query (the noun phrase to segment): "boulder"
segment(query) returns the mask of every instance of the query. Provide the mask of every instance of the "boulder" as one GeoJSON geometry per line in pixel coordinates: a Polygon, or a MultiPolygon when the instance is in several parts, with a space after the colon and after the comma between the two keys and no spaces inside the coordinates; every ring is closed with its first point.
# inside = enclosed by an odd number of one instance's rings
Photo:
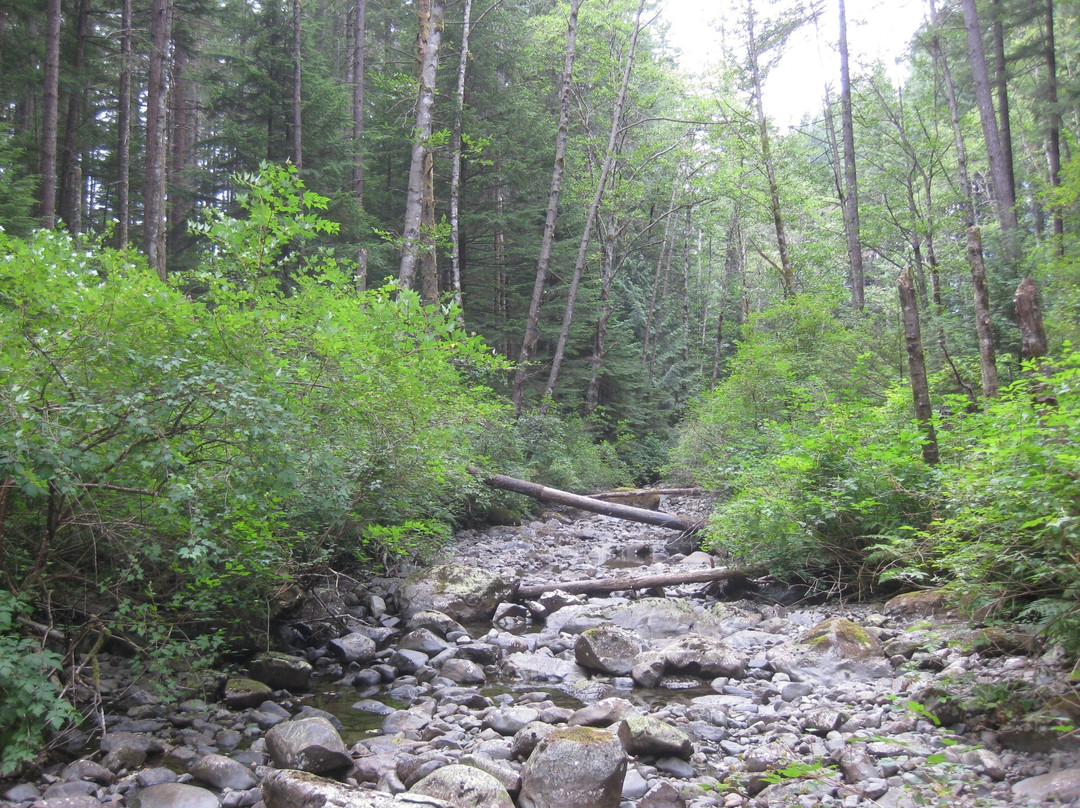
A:
{"type": "Polygon", "coordinates": [[[258,780],[252,771],[242,764],[225,756],[218,754],[211,754],[205,756],[189,768],[191,775],[201,781],[218,789],[246,790],[252,788],[258,784],[258,780]]]}
{"type": "Polygon", "coordinates": [[[433,566],[415,573],[405,580],[398,593],[404,616],[408,619],[419,612],[429,610],[440,611],[456,621],[475,622],[491,620],[499,603],[513,599],[519,583],[482,568],[450,564],[433,566]]]}
{"type": "Polygon", "coordinates": [[[499,665],[504,675],[530,682],[539,682],[571,684],[583,678],[583,670],[571,661],[535,653],[519,652],[508,655],[499,665]]]}
{"type": "Polygon", "coordinates": [[[265,736],[267,750],[277,768],[296,769],[313,773],[321,773],[341,770],[351,765],[352,760],[337,729],[327,720],[321,717],[295,719],[276,725],[265,736]]]}
{"type": "Polygon", "coordinates": [[[892,616],[919,618],[941,615],[955,616],[958,610],[953,596],[942,590],[921,590],[898,595],[887,601],[884,608],[886,613],[892,616]]]}
{"type": "Polygon", "coordinates": [[[586,669],[617,676],[624,676],[630,673],[636,657],[643,649],[642,641],[633,632],[614,625],[602,625],[584,631],[577,638],[574,649],[577,663],[586,669]]]}
{"type": "Polygon", "coordinates": [[[628,754],[636,756],[643,755],[656,758],[665,757],[675,757],[688,761],[693,753],[693,744],[690,738],[681,730],[655,718],[647,716],[627,716],[618,727],[618,736],[628,754]]]}
{"type": "Polygon", "coordinates": [[[226,682],[224,689],[224,699],[227,706],[233,709],[243,709],[257,706],[272,696],[272,688],[260,681],[254,679],[242,677],[230,677],[226,682]]]}
{"type": "Polygon", "coordinates": [[[583,707],[573,712],[567,720],[567,724],[571,726],[581,726],[608,727],[618,723],[628,716],[638,714],[633,704],[625,698],[617,697],[609,697],[583,707]]]}
{"type": "Polygon", "coordinates": [[[522,788],[518,801],[518,808],[618,808],[627,765],[626,754],[617,736],[609,730],[584,727],[558,728],[538,743],[522,770],[522,788]]]}
{"type": "Polygon", "coordinates": [[[457,808],[514,808],[514,804],[504,785],[492,775],[473,766],[453,764],[438,768],[426,776],[409,789],[409,793],[438,798],[457,808]]]}
{"type": "Polygon", "coordinates": [[[747,663],[747,657],[734,649],[724,641],[713,637],[693,633],[682,636],[661,650],[665,665],[665,672],[695,676],[704,679],[712,679],[722,676],[740,678],[744,675],[747,663]]]}
{"type": "Polygon", "coordinates": [[[105,735],[100,741],[100,750],[105,753],[105,757],[102,761],[102,765],[107,769],[113,772],[137,768],[144,763],[150,751],[156,747],[160,750],[160,743],[156,742],[145,736],[131,732],[121,731],[115,731],[105,735]]]}
{"type": "Polygon", "coordinates": [[[433,808],[455,808],[452,804],[439,799],[418,794],[403,794],[396,796],[383,792],[370,790],[322,778],[307,772],[288,770],[275,770],[264,779],[262,787],[263,798],[266,808],[299,808],[306,806],[325,808],[433,808]]]}
{"type": "Polygon", "coordinates": [[[602,605],[594,608],[569,607],[549,616],[547,620],[547,628],[576,634],[609,623],[632,632],[645,641],[674,638],[690,632],[719,637],[725,634],[723,622],[689,600],[651,597],[627,603],[602,605]]]}
{"type": "Polygon", "coordinates": [[[206,789],[188,784],[174,783],[164,783],[144,788],[139,790],[134,798],[128,802],[131,808],[219,808],[220,803],[218,797],[212,792],[206,789]]]}
{"type": "Polygon", "coordinates": [[[440,670],[442,675],[457,684],[471,685],[481,685],[485,683],[487,678],[483,670],[477,663],[467,659],[454,658],[445,662],[440,670]]]}
{"type": "Polygon", "coordinates": [[[363,633],[353,632],[330,641],[327,645],[328,649],[340,660],[345,663],[363,663],[373,659],[377,652],[377,642],[363,633]]]}
{"type": "Polygon", "coordinates": [[[819,623],[794,641],[775,646],[767,651],[766,658],[774,670],[788,675],[792,680],[826,686],[833,686],[844,681],[862,681],[893,676],[893,668],[885,658],[882,645],[876,636],[852,621],[841,618],[833,618],[819,623]]]}
{"type": "Polygon", "coordinates": [[[307,660],[287,654],[276,652],[266,652],[258,655],[251,663],[250,674],[252,678],[265,684],[274,689],[284,689],[292,691],[306,691],[309,687],[314,668],[307,660]]]}

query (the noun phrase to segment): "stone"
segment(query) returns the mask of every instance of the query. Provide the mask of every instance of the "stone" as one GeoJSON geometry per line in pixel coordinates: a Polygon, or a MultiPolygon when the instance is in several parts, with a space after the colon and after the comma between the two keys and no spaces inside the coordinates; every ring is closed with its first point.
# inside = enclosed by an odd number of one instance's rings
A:
{"type": "Polygon", "coordinates": [[[503,674],[509,677],[536,683],[559,683],[570,684],[583,678],[584,674],[580,667],[571,661],[533,653],[519,652],[511,654],[501,661],[500,667],[503,674]]]}
{"type": "Polygon", "coordinates": [[[661,782],[652,787],[638,803],[638,808],[684,808],[685,803],[681,798],[679,792],[671,783],[661,782]]]}
{"type": "Polygon", "coordinates": [[[266,808],[298,808],[302,806],[325,808],[407,808],[456,808],[451,804],[437,798],[416,794],[395,796],[381,791],[374,791],[326,779],[307,772],[288,770],[276,770],[267,775],[261,788],[266,808]]]}
{"type": "Polygon", "coordinates": [[[577,637],[574,648],[576,661],[584,668],[606,674],[624,676],[631,672],[635,659],[643,649],[642,642],[633,632],[614,625],[602,625],[584,631],[577,637]]]}
{"type": "Polygon", "coordinates": [[[139,790],[134,798],[128,802],[131,808],[219,808],[220,803],[217,796],[209,790],[193,785],[177,783],[163,783],[139,790]]]}
{"type": "Polygon", "coordinates": [[[523,760],[527,759],[532,753],[541,740],[555,731],[556,727],[550,724],[537,721],[526,725],[514,735],[511,751],[512,758],[523,760]]]}
{"type": "Polygon", "coordinates": [[[868,630],[845,618],[833,618],[820,623],[798,637],[796,641],[783,643],[768,650],[765,657],[775,671],[786,674],[794,681],[830,687],[849,681],[866,681],[893,676],[893,668],[885,657],[881,642],[868,630]]]}
{"type": "Polygon", "coordinates": [[[255,707],[272,696],[273,690],[266,684],[251,678],[239,677],[230,677],[226,682],[224,690],[224,699],[227,706],[233,709],[243,709],[251,707],[255,707]]]}
{"type": "Polygon", "coordinates": [[[617,697],[609,697],[585,706],[572,713],[566,723],[571,726],[583,726],[608,727],[621,721],[626,717],[637,712],[634,705],[625,698],[617,697]]]}
{"type": "Polygon", "coordinates": [[[639,687],[651,688],[658,687],[662,682],[666,664],[664,656],[660,652],[649,650],[639,654],[635,659],[629,675],[639,687]]]}
{"type": "Polygon", "coordinates": [[[718,637],[725,635],[723,621],[702,609],[691,601],[683,599],[651,597],[627,603],[581,609],[574,607],[563,616],[559,611],[549,616],[546,623],[549,628],[576,634],[606,623],[612,624],[632,632],[644,641],[675,638],[691,632],[718,637]]]}
{"type": "Polygon", "coordinates": [[[539,743],[522,770],[522,789],[518,799],[518,808],[618,808],[627,765],[626,755],[617,736],[609,730],[584,727],[557,728],[539,743]]]}
{"type": "Polygon", "coordinates": [[[514,808],[514,804],[506,789],[500,781],[490,774],[475,767],[457,764],[451,764],[437,769],[422,779],[409,789],[409,793],[439,798],[456,808],[514,808]]]}
{"type": "Polygon", "coordinates": [[[510,795],[514,796],[520,791],[521,783],[521,774],[508,764],[497,761],[485,754],[469,754],[461,757],[458,761],[461,765],[471,766],[485,772],[498,780],[510,795]]]}
{"type": "Polygon", "coordinates": [[[116,780],[116,775],[107,768],[93,761],[86,759],[80,759],[71,763],[64,768],[62,775],[64,780],[86,780],[105,785],[113,784],[116,780]]]}
{"type": "Polygon", "coordinates": [[[375,641],[363,633],[353,632],[344,636],[330,640],[327,644],[327,648],[343,663],[357,663],[361,664],[370,661],[377,654],[377,645],[375,641]]]}
{"type": "Polygon", "coordinates": [[[704,679],[711,679],[723,676],[740,679],[745,673],[747,662],[746,656],[732,648],[723,640],[694,633],[689,633],[677,639],[662,649],[661,653],[664,659],[666,673],[686,674],[704,679]]]}
{"type": "Polygon", "coordinates": [[[111,771],[116,772],[127,769],[133,769],[142,765],[145,761],[154,744],[149,738],[134,733],[121,731],[108,733],[101,739],[100,748],[106,755],[102,762],[103,766],[111,771]]]}
{"type": "Polygon", "coordinates": [[[308,661],[302,658],[278,652],[266,652],[258,655],[252,662],[249,669],[251,678],[264,683],[273,689],[284,689],[296,692],[308,690],[314,669],[308,661]]]}
{"type": "Polygon", "coordinates": [[[451,647],[446,641],[427,628],[420,627],[406,634],[399,640],[397,645],[398,649],[419,651],[429,656],[434,656],[451,647]]]}
{"type": "Polygon", "coordinates": [[[453,658],[445,662],[440,670],[441,674],[457,684],[466,684],[481,685],[487,682],[487,678],[482,668],[477,663],[467,659],[453,658]]]}
{"type": "Polygon", "coordinates": [[[628,754],[636,756],[643,755],[654,757],[676,757],[688,761],[693,753],[693,744],[689,736],[680,729],[650,716],[628,716],[619,724],[618,736],[628,754]]]}
{"type": "Polygon", "coordinates": [[[189,769],[190,773],[197,779],[207,784],[219,789],[247,790],[257,785],[258,781],[253,772],[239,762],[218,754],[211,754],[205,756],[189,769]]]}
{"type": "Polygon", "coordinates": [[[1042,775],[1031,777],[1014,784],[1011,792],[1016,796],[1029,800],[1035,800],[1041,802],[1054,800],[1063,805],[1080,799],[1080,767],[1073,767],[1042,775]]]}
{"type": "Polygon", "coordinates": [[[512,736],[528,725],[538,720],[539,712],[533,708],[525,706],[512,706],[491,712],[483,721],[482,727],[493,730],[503,736],[512,736]]]}
{"type": "Polygon", "coordinates": [[[406,620],[421,611],[433,610],[442,612],[453,619],[462,622],[477,622],[491,620],[499,603],[513,599],[519,582],[484,569],[462,565],[444,564],[433,566],[415,573],[407,578],[399,590],[398,597],[406,620]]]}
{"type": "Polygon", "coordinates": [[[422,628],[427,629],[444,638],[453,633],[468,634],[463,626],[458,622],[442,612],[435,610],[423,610],[415,613],[406,621],[406,629],[410,631],[422,628]]]}
{"type": "Polygon", "coordinates": [[[277,768],[296,769],[316,774],[344,769],[351,765],[352,760],[336,728],[327,719],[320,717],[294,719],[281,723],[271,729],[265,736],[267,750],[277,768]]]}
{"type": "Polygon", "coordinates": [[[953,615],[956,611],[953,596],[942,590],[922,590],[898,595],[887,601],[884,608],[887,615],[899,617],[910,617],[919,618],[943,615],[953,615]]]}

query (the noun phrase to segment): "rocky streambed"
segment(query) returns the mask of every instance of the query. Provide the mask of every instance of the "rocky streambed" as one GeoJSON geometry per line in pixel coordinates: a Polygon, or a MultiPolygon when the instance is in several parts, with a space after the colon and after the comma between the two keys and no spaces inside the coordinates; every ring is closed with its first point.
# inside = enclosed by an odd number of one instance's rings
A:
{"type": "Polygon", "coordinates": [[[580,596],[551,588],[524,602],[514,595],[520,586],[712,567],[718,560],[702,552],[672,553],[670,532],[602,517],[550,513],[528,525],[462,532],[442,563],[405,578],[355,582],[342,577],[310,593],[282,632],[289,653],[264,655],[226,683],[220,700],[166,700],[127,680],[122,660],[104,660],[102,683],[110,700],[101,747],[32,781],[0,785],[4,804],[41,808],[96,808],[102,804],[137,808],[280,808],[430,806],[457,808],[704,808],[708,806],[1008,806],[1080,804],[1080,747],[1072,730],[1077,700],[1063,657],[1019,627],[973,626],[951,612],[948,598],[926,592],[878,604],[779,602],[766,591],[732,601],[733,586],[696,583],[652,591],[580,596]]]}

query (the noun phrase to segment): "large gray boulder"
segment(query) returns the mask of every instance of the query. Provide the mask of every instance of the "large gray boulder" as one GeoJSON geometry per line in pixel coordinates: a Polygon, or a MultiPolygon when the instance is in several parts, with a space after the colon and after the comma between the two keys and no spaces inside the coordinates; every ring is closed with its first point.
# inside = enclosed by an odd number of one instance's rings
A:
{"type": "Polygon", "coordinates": [[[332,639],[327,645],[328,649],[339,659],[345,663],[364,663],[374,658],[377,652],[377,642],[361,632],[353,632],[338,638],[332,639]]]}
{"type": "Polygon", "coordinates": [[[263,801],[267,808],[364,808],[456,808],[451,804],[439,799],[418,794],[401,794],[396,796],[383,792],[370,790],[326,779],[307,772],[290,770],[275,770],[264,779],[262,786],[263,801]]]}
{"type": "Polygon", "coordinates": [[[522,788],[518,801],[518,808],[618,808],[627,765],[626,754],[617,736],[609,730],[584,727],[558,728],[539,742],[522,770],[522,788]]]}
{"type": "Polygon", "coordinates": [[[139,790],[135,797],[129,801],[130,808],[219,808],[221,802],[213,792],[197,786],[178,783],[163,783],[145,788],[139,790]]]}
{"type": "Polygon", "coordinates": [[[252,771],[238,761],[219,754],[210,754],[205,756],[190,767],[189,771],[195,778],[218,789],[246,790],[252,788],[258,784],[258,780],[252,771]]]}
{"type": "Polygon", "coordinates": [[[892,676],[893,668],[885,658],[882,644],[874,634],[850,620],[834,618],[819,623],[794,641],[775,646],[767,652],[767,659],[775,671],[787,674],[793,681],[828,686],[833,686],[844,681],[863,681],[892,676]]]}
{"type": "Polygon", "coordinates": [[[352,764],[352,760],[338,731],[326,718],[312,717],[287,721],[273,727],[265,736],[267,750],[276,767],[286,769],[297,769],[313,773],[322,773],[344,769],[352,764]]]}
{"type": "Polygon", "coordinates": [[[433,566],[420,571],[407,578],[398,592],[398,597],[404,616],[408,619],[419,612],[432,610],[441,612],[455,620],[467,623],[490,620],[500,602],[511,599],[517,590],[518,582],[481,568],[449,564],[433,566]]]}
{"type": "Polygon", "coordinates": [[[440,767],[422,779],[409,789],[409,793],[438,798],[457,808],[514,808],[514,804],[508,792],[501,782],[492,775],[473,766],[454,764],[440,767]]]}
{"type": "Polygon", "coordinates": [[[675,757],[688,761],[693,753],[693,744],[689,736],[678,728],[650,716],[627,716],[618,727],[618,736],[628,754],[636,756],[643,755],[657,758],[664,757],[675,757]]]}
{"type": "Polygon", "coordinates": [[[744,675],[748,658],[721,639],[692,633],[682,636],[661,650],[665,665],[665,672],[695,676],[704,679],[711,679],[722,676],[740,678],[744,675]]]}
{"type": "Polygon", "coordinates": [[[609,623],[632,632],[645,641],[674,638],[690,632],[719,637],[727,633],[722,620],[688,600],[671,598],[644,598],[630,603],[611,604],[594,607],[570,606],[549,616],[545,624],[550,629],[575,634],[609,623]]]}
{"type": "Polygon", "coordinates": [[[636,657],[643,649],[642,641],[632,631],[613,625],[601,625],[594,628],[588,629],[578,636],[575,645],[575,657],[579,665],[589,670],[617,676],[624,676],[630,673],[636,657]]]}

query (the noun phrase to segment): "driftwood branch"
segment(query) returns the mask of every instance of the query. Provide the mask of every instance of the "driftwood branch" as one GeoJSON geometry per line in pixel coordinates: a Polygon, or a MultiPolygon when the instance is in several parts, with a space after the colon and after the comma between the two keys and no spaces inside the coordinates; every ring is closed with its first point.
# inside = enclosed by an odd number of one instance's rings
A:
{"type": "Polygon", "coordinates": [[[602,594],[611,592],[727,580],[732,578],[753,577],[761,573],[761,569],[743,569],[723,567],[719,568],[697,569],[677,572],[548,583],[519,586],[517,599],[528,599],[535,598],[547,592],[558,590],[571,594],[602,594]]]}
{"type": "Polygon", "coordinates": [[[470,467],[468,471],[490,487],[522,494],[542,501],[565,505],[596,513],[637,522],[688,532],[694,532],[702,526],[702,520],[684,517],[667,513],[605,501],[596,498],[578,495],[500,474],[490,473],[470,467]]]}

